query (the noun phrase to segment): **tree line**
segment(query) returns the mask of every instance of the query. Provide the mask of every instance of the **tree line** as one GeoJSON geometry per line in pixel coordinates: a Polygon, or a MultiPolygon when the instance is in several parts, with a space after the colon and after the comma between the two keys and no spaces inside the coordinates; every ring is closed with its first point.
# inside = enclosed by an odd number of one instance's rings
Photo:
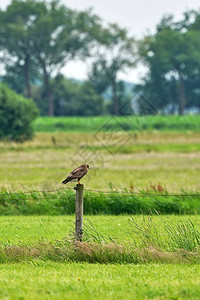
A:
{"type": "Polygon", "coordinates": [[[155,35],[149,35],[139,42],[139,46],[138,50],[141,58],[148,68],[148,73],[142,84],[138,88],[155,106],[167,113],[173,113],[178,111],[181,116],[187,110],[195,112],[199,111],[200,105],[200,11],[186,11],[180,21],[175,21],[173,15],[167,15],[163,17],[161,21],[157,26],[155,35]]]}
{"type": "Polygon", "coordinates": [[[199,11],[189,11],[184,14],[182,19],[178,22],[170,15],[164,17],[157,26],[156,32],[145,36],[139,41],[130,35],[128,31],[116,24],[107,24],[98,16],[94,14],[92,10],[78,11],[70,9],[57,0],[49,2],[30,0],[13,0],[4,10],[0,10],[0,59],[2,74],[0,74],[1,81],[9,86],[18,93],[29,98],[33,98],[42,115],[93,115],[110,114],[119,115],[121,106],[125,103],[129,103],[130,112],[134,113],[131,100],[134,94],[140,95],[151,103],[158,110],[165,113],[174,113],[178,111],[180,115],[188,110],[197,111],[200,107],[200,15],[199,11]],[[62,69],[71,61],[76,59],[84,61],[90,60],[91,66],[88,72],[88,79],[83,82],[65,78],[61,73],[62,69]],[[127,91],[125,83],[119,80],[119,73],[135,67],[139,61],[147,66],[148,72],[139,84],[135,86],[133,91],[127,91]]]}

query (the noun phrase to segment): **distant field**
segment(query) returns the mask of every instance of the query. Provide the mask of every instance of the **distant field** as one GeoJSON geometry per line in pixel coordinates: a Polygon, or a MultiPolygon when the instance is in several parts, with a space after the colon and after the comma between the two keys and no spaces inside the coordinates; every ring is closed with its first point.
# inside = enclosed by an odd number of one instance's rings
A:
{"type": "Polygon", "coordinates": [[[150,130],[173,131],[193,131],[200,132],[200,116],[161,116],[157,115],[155,116],[143,116],[139,117],[137,116],[115,117],[111,116],[97,117],[41,117],[36,120],[34,124],[35,130],[39,132],[91,132],[102,131],[100,132],[109,131],[141,131],[150,130]]]}
{"type": "MultiPolygon", "coordinates": [[[[111,135],[101,133],[97,136],[91,133],[37,133],[32,141],[27,142],[23,144],[11,143],[0,143],[0,186],[9,190],[21,190],[40,189],[44,190],[63,187],[61,183],[67,173],[80,164],[87,160],[91,168],[88,175],[82,180],[87,188],[96,188],[100,190],[110,189],[110,185],[117,189],[132,188],[135,192],[139,189],[150,189],[152,185],[161,185],[169,192],[179,191],[183,190],[188,191],[194,191],[199,190],[200,166],[200,133],[194,132],[181,133],[173,132],[163,133],[155,131],[156,132],[143,132],[135,134],[120,133],[116,132],[111,135]]],[[[68,185],[74,187],[73,182],[68,185]]]]}

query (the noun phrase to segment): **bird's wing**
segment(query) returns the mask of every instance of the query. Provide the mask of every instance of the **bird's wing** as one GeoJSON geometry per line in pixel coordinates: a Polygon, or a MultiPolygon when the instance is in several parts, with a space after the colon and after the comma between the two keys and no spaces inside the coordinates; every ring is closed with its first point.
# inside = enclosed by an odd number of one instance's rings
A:
{"type": "Polygon", "coordinates": [[[69,176],[71,175],[73,179],[74,178],[80,178],[84,176],[87,172],[87,170],[82,166],[81,166],[77,168],[72,171],[69,176]]]}

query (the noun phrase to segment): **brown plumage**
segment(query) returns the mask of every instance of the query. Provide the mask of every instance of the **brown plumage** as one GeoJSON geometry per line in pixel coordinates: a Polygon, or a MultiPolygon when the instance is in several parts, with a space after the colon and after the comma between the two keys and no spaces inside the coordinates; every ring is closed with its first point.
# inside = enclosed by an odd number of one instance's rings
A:
{"type": "Polygon", "coordinates": [[[71,181],[77,180],[78,182],[79,183],[80,183],[80,179],[87,174],[89,167],[90,166],[86,164],[82,164],[82,165],[73,170],[62,183],[65,184],[71,181]]]}

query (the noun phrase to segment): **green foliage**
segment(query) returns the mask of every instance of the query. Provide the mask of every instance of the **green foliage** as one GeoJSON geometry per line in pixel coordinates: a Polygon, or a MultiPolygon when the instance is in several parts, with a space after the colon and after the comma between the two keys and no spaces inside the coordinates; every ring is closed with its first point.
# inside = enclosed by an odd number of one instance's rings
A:
{"type": "Polygon", "coordinates": [[[200,57],[199,53],[200,45],[198,37],[199,35],[199,26],[195,26],[197,25],[200,13],[188,12],[184,14],[184,19],[178,22],[174,20],[173,16],[165,16],[158,25],[155,35],[145,37],[139,44],[139,54],[141,59],[148,67],[149,71],[148,75],[144,78],[143,84],[137,87],[149,101],[159,109],[164,110],[168,113],[173,113],[178,111],[182,115],[187,108],[199,109],[200,105],[199,90],[199,81],[200,75],[199,71],[200,57]]]}
{"type": "Polygon", "coordinates": [[[112,105],[111,114],[116,115],[120,114],[119,110],[121,106],[120,99],[120,93],[117,93],[117,89],[120,85],[118,78],[119,72],[123,72],[127,69],[134,66],[135,62],[135,43],[134,39],[129,37],[128,33],[125,29],[121,29],[117,24],[111,24],[108,30],[109,34],[105,39],[108,43],[97,52],[95,62],[94,62],[90,73],[89,78],[95,90],[101,94],[106,91],[107,88],[110,87],[112,92],[112,105]]]}
{"type": "Polygon", "coordinates": [[[38,72],[33,54],[33,25],[42,12],[44,14],[44,3],[31,0],[23,1],[15,0],[10,3],[6,9],[0,11],[0,46],[5,54],[2,60],[5,66],[6,70],[6,75],[4,79],[7,83],[9,83],[13,89],[17,91],[21,90],[29,99],[31,96],[31,90],[30,81],[34,82],[33,73],[38,76],[38,72]],[[13,68],[16,68],[16,72],[20,74],[17,77],[15,72],[13,72],[13,68]]]}
{"type": "Polygon", "coordinates": [[[38,112],[35,104],[32,100],[23,98],[23,97],[18,95],[14,92],[5,86],[1,84],[0,87],[0,139],[12,140],[17,141],[23,141],[31,138],[33,134],[33,129],[32,122],[37,116],[38,112]]]}
{"type": "Polygon", "coordinates": [[[61,77],[57,85],[57,90],[56,88],[54,99],[54,103],[56,104],[55,109],[55,115],[60,116],[73,116],[77,115],[82,116],[93,116],[100,115],[104,112],[103,103],[103,98],[96,93],[91,84],[87,81],[83,83],[77,82],[71,80],[67,80],[63,77],[61,77]]]}
{"type": "MultiPolygon", "coordinates": [[[[0,47],[6,54],[3,60],[6,71],[6,75],[3,79],[12,86],[17,91],[24,93],[25,88],[27,97],[30,98],[32,94],[33,85],[36,86],[38,82],[42,84],[41,77],[41,73],[43,78],[43,95],[38,103],[43,110],[46,109],[45,114],[54,115],[54,92],[56,88],[56,81],[52,82],[66,63],[74,59],[75,57],[84,58],[89,56],[94,44],[103,43],[103,29],[101,19],[89,10],[78,12],[69,8],[57,1],[44,2],[29,0],[24,1],[14,0],[5,9],[0,11],[0,47]],[[19,77],[13,72],[13,68],[17,69],[19,77]],[[42,99],[47,103],[41,103],[42,99]]],[[[84,115],[84,106],[80,114],[84,115]]],[[[87,98],[91,96],[89,91],[87,98]]],[[[89,101],[86,98],[83,102],[89,101]]],[[[100,105],[101,105],[101,100],[99,96],[100,105]]]]}
{"type": "MultiPolygon", "coordinates": [[[[134,95],[132,91],[128,96],[122,84],[118,79],[118,74],[134,66],[139,57],[149,70],[142,83],[135,88],[151,103],[160,111],[172,114],[178,112],[182,114],[188,110],[198,112],[200,107],[200,92],[199,88],[200,68],[199,11],[188,11],[183,14],[183,19],[177,22],[172,15],[164,17],[157,26],[156,33],[145,37],[138,43],[138,52],[136,56],[136,42],[126,29],[121,28],[116,24],[103,25],[103,20],[93,13],[91,9],[84,11],[75,11],[64,5],[59,1],[53,1],[13,0],[6,8],[0,11],[0,48],[3,54],[1,59],[6,73],[3,79],[11,88],[29,98],[33,97],[43,115],[100,115],[106,113],[117,115],[124,114],[119,111],[125,102],[129,102],[134,95]],[[69,81],[61,93],[58,78],[62,69],[69,62],[76,58],[84,60],[93,55],[93,65],[89,77],[90,84],[86,80],[80,88],[73,91],[74,87],[70,87],[69,81]],[[104,95],[109,91],[111,96],[108,102],[104,95]]],[[[133,113],[130,102],[128,110],[133,113]]]]}

